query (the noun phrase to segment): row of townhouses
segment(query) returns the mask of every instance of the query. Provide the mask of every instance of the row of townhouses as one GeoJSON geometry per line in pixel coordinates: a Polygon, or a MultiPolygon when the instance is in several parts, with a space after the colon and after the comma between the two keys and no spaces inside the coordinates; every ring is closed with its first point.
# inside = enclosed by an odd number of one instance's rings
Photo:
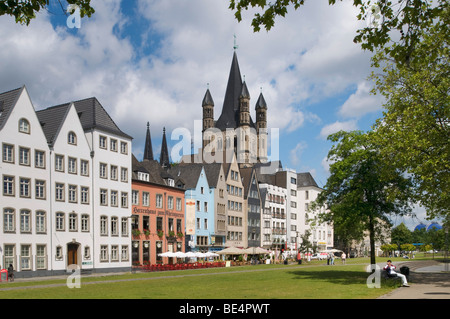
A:
{"type": "Polygon", "coordinates": [[[59,105],[36,111],[25,87],[0,94],[0,138],[2,150],[0,165],[2,188],[0,195],[1,218],[0,223],[0,267],[5,268],[12,264],[19,277],[52,275],[65,273],[70,265],[74,265],[86,272],[128,271],[132,265],[175,261],[161,256],[163,252],[218,251],[228,247],[261,247],[277,251],[286,250],[295,251],[301,243],[301,236],[308,230],[312,231],[310,241],[322,249],[333,247],[333,229],[330,225],[311,223],[318,213],[309,211],[309,206],[321,190],[309,173],[299,173],[289,169],[283,169],[279,161],[267,162],[267,105],[261,92],[255,106],[257,119],[254,123],[249,113],[250,95],[246,83],[242,81],[236,54],[234,53],[221,115],[214,121],[214,103],[211,92],[207,90],[202,103],[203,115],[203,143],[197,154],[185,155],[179,163],[171,165],[164,131],[159,161],[154,159],[149,123],[147,128],[143,159],[139,161],[132,153],[132,137],[121,131],[95,97],[59,105]]]}

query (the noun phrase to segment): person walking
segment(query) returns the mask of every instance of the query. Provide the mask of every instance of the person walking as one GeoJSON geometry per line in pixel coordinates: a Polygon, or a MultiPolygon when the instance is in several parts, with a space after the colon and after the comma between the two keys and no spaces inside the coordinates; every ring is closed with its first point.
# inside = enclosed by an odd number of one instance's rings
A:
{"type": "Polygon", "coordinates": [[[330,253],[331,257],[331,265],[334,265],[334,260],[335,258],[334,253],[330,253]]]}
{"type": "Polygon", "coordinates": [[[341,255],[342,264],[346,265],[345,264],[346,260],[346,255],[344,251],[341,255]]]}
{"type": "Polygon", "coordinates": [[[397,273],[395,272],[396,266],[392,264],[391,260],[387,260],[387,265],[383,268],[387,273],[389,277],[397,277],[401,278],[403,287],[410,287],[407,282],[407,279],[405,275],[400,273],[397,273]]]}
{"type": "Polygon", "coordinates": [[[14,269],[11,263],[8,268],[8,273],[9,281],[12,282],[14,281],[14,269]]]}

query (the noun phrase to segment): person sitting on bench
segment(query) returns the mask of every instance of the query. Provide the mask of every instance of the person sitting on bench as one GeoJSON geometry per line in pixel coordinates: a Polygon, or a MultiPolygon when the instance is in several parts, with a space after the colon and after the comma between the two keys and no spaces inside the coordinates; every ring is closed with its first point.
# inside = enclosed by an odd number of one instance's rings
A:
{"type": "Polygon", "coordinates": [[[383,269],[387,272],[388,277],[397,277],[401,278],[402,282],[402,285],[405,287],[409,287],[408,282],[407,284],[407,279],[405,275],[401,274],[395,272],[396,266],[393,265],[390,259],[389,261],[388,259],[387,264],[383,269]]]}

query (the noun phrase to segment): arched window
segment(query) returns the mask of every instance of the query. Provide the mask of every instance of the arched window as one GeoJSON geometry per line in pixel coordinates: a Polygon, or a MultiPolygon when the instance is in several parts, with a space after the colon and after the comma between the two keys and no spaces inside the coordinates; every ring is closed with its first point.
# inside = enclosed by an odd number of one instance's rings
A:
{"type": "Polygon", "coordinates": [[[72,131],[71,130],[68,134],[68,144],[76,145],[77,143],[77,139],[76,134],[72,131]]]}
{"type": "Polygon", "coordinates": [[[19,132],[26,133],[26,134],[30,134],[30,126],[29,121],[24,118],[23,118],[19,120],[19,132]]]}

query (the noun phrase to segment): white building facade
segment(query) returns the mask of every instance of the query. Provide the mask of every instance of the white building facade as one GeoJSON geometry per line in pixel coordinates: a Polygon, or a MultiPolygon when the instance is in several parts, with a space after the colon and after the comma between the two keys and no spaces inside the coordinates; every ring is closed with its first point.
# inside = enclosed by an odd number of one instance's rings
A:
{"type": "Polygon", "coordinates": [[[1,173],[3,181],[1,199],[2,218],[1,223],[2,238],[0,254],[2,266],[12,264],[18,277],[40,276],[64,273],[71,264],[78,269],[96,271],[115,271],[131,269],[129,217],[131,213],[131,137],[120,131],[98,101],[94,98],[52,107],[36,112],[24,88],[0,94],[0,111],[0,134],[2,145],[1,173]]]}

